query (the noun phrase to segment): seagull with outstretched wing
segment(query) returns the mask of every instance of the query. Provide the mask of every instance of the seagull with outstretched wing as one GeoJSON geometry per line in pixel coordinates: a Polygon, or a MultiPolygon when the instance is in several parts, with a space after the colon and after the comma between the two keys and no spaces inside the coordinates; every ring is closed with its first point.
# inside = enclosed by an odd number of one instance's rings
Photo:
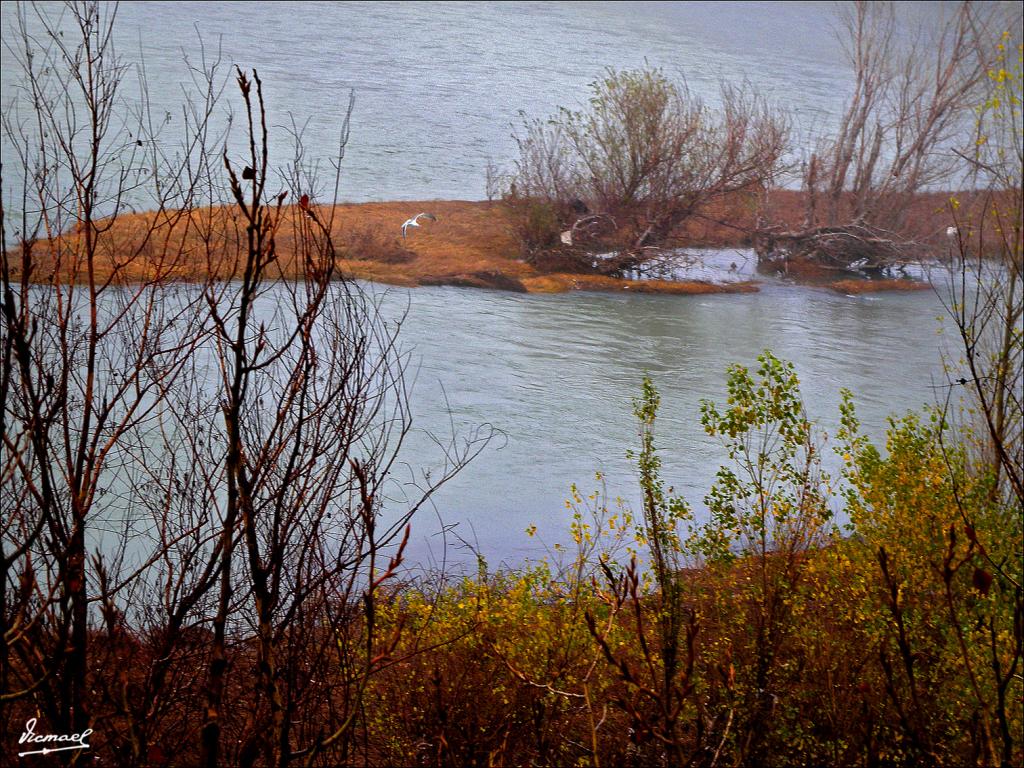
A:
{"type": "Polygon", "coordinates": [[[417,227],[421,226],[418,219],[423,218],[432,221],[437,221],[437,217],[431,213],[419,213],[414,217],[407,220],[401,226],[403,239],[407,238],[407,230],[411,227],[417,227]]]}

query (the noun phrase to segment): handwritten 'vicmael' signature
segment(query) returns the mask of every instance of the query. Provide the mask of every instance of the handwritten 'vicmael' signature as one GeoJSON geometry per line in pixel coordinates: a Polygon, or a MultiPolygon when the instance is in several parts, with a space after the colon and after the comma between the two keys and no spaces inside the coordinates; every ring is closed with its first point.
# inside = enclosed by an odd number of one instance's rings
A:
{"type": "Polygon", "coordinates": [[[48,754],[59,751],[83,749],[88,749],[89,745],[85,740],[93,733],[93,729],[89,728],[78,734],[35,734],[35,728],[37,724],[37,718],[31,718],[26,722],[25,729],[20,736],[19,744],[37,745],[43,744],[56,746],[43,746],[42,748],[19,752],[19,757],[37,754],[48,754]]]}

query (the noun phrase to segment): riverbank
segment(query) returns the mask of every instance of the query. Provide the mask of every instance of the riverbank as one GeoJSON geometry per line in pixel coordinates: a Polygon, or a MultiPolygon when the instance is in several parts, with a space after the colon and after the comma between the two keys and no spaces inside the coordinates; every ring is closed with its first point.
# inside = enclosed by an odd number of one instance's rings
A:
{"type": "MultiPolygon", "coordinates": [[[[523,261],[504,203],[493,201],[397,201],[365,203],[346,203],[316,210],[324,221],[329,221],[339,258],[336,265],[346,276],[400,286],[449,285],[535,293],[556,293],[570,291],[627,291],[637,293],[692,294],[749,292],[758,290],[757,281],[673,280],[627,280],[598,275],[543,270],[523,261]],[[437,220],[423,219],[402,238],[402,223],[420,212],[432,213],[437,220]]],[[[119,217],[116,224],[105,232],[94,269],[97,280],[106,280],[116,273],[120,281],[147,280],[159,275],[185,280],[201,280],[210,276],[230,277],[238,267],[232,256],[244,248],[245,232],[237,214],[230,208],[206,208],[185,217],[176,212],[133,214],[119,217]]],[[[724,202],[689,222],[678,235],[677,246],[685,248],[748,248],[754,213],[751,207],[738,200],[724,202]]],[[[298,257],[296,231],[305,218],[298,206],[283,206],[276,236],[276,275],[288,280],[302,275],[302,262],[298,257]]],[[[845,273],[803,275],[794,270],[790,279],[847,293],[918,289],[927,285],[913,280],[863,280],[845,273]]],[[[43,240],[35,245],[32,256],[33,280],[47,281],[57,272],[82,280],[85,266],[65,257],[59,269],[54,254],[59,251],[43,240]]],[[[942,203],[948,196],[922,196],[914,220],[920,223],[920,239],[934,238],[949,222],[942,203]]],[[[802,195],[781,189],[771,194],[768,207],[777,221],[798,220],[802,210],[802,195]]],[[[63,234],[61,252],[72,253],[82,250],[83,233],[63,234]]],[[[12,266],[17,280],[20,260],[15,257],[12,266]]]]}
{"type": "Polygon", "coordinates": [[[357,278],[404,286],[447,285],[536,293],[559,293],[573,290],[684,294],[733,293],[758,290],[753,282],[720,284],[703,281],[627,280],[595,275],[540,270],[522,259],[504,206],[501,202],[453,201],[413,201],[337,205],[334,210],[339,249],[346,257],[338,264],[344,272],[357,278]],[[408,229],[405,239],[401,233],[401,223],[421,212],[432,213],[437,220],[420,219],[420,227],[408,229]]]}
{"type": "MultiPolygon", "coordinates": [[[[347,277],[406,287],[448,285],[534,293],[556,293],[574,290],[680,294],[732,293],[757,291],[754,281],[720,284],[705,281],[625,280],[597,275],[542,271],[522,260],[502,203],[494,202],[459,201],[405,201],[373,203],[347,203],[316,210],[323,221],[329,222],[338,257],[336,268],[347,277]],[[434,214],[436,221],[421,219],[421,225],[402,236],[402,222],[424,211],[434,214]]],[[[106,229],[93,267],[95,279],[104,283],[116,273],[119,282],[148,281],[159,275],[166,278],[198,281],[212,277],[227,278],[237,275],[238,265],[232,255],[244,252],[245,229],[235,211],[224,207],[199,209],[187,217],[175,212],[122,215],[113,227],[106,229]]],[[[77,231],[60,236],[60,247],[54,247],[54,241],[39,241],[32,247],[32,280],[47,283],[59,271],[65,280],[85,281],[86,266],[72,255],[84,251],[84,233],[77,231]]],[[[296,227],[306,218],[297,206],[284,206],[275,238],[277,255],[271,272],[283,280],[301,277],[303,267],[297,246],[296,227]]],[[[20,279],[20,257],[12,257],[12,278],[20,279]]]]}

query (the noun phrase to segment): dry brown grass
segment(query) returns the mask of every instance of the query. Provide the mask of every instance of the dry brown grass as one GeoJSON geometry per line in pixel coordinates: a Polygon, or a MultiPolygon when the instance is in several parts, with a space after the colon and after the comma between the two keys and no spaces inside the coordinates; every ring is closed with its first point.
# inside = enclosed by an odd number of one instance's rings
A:
{"type": "Polygon", "coordinates": [[[629,281],[601,275],[586,275],[567,273],[553,273],[528,278],[522,281],[528,291],[534,293],[557,293],[574,290],[589,291],[607,291],[641,293],[678,294],[745,293],[758,291],[756,283],[748,282],[740,283],[718,284],[695,281],[663,281],[659,280],[637,281],[629,281]]]}
{"type": "Polygon", "coordinates": [[[833,282],[828,286],[839,293],[856,295],[873,292],[926,290],[932,287],[927,283],[905,279],[862,280],[856,279],[847,279],[833,282]]]}
{"type": "MultiPolygon", "coordinates": [[[[660,281],[628,281],[591,275],[543,274],[518,258],[518,248],[500,203],[457,201],[416,201],[337,205],[332,230],[339,256],[337,267],[350,277],[406,286],[442,284],[539,292],[559,292],[571,290],[624,290],[677,294],[757,290],[753,285],[717,286],[705,283],[672,283],[660,281]],[[400,224],[423,210],[437,215],[437,222],[424,221],[403,240],[400,224]]],[[[98,280],[105,280],[116,272],[120,281],[142,281],[159,276],[199,281],[210,276],[225,278],[236,275],[237,265],[228,258],[245,235],[229,208],[196,210],[191,216],[163,217],[152,226],[156,214],[125,215],[104,235],[102,248],[94,268],[98,280]]],[[[76,231],[36,245],[33,254],[33,280],[48,281],[57,269],[57,253],[62,254],[59,271],[68,279],[84,280],[85,268],[70,255],[81,250],[82,233],[76,231]]],[[[285,279],[300,277],[302,269],[295,252],[294,210],[284,208],[276,237],[278,256],[276,274],[285,279]]],[[[331,211],[319,211],[325,220],[331,211]]]]}
{"type": "MultiPolygon", "coordinates": [[[[502,203],[463,201],[405,201],[336,205],[332,232],[339,255],[337,267],[350,277],[405,286],[444,284],[550,293],[574,290],[627,291],[646,293],[696,294],[758,290],[754,284],[715,285],[695,282],[628,281],[607,277],[560,272],[545,273],[519,259],[519,247],[502,203]],[[402,240],[401,223],[424,210],[437,215],[437,222],[425,221],[402,240]]],[[[98,280],[105,280],[116,272],[118,281],[142,281],[159,276],[187,280],[234,276],[237,266],[231,258],[245,237],[236,213],[227,208],[206,208],[185,217],[174,213],[123,215],[103,237],[98,262],[93,266],[98,280]]],[[[690,220],[676,238],[681,245],[719,247],[747,245],[756,210],[752,200],[740,196],[715,204],[702,216],[690,220]]],[[[82,232],[73,232],[34,245],[32,280],[46,282],[59,270],[64,279],[85,280],[85,266],[72,256],[81,250],[82,232]],[[63,254],[58,267],[57,253],[63,254]]],[[[952,222],[947,193],[923,195],[914,203],[914,237],[932,241],[952,222]]],[[[303,271],[294,251],[295,209],[284,207],[277,235],[277,276],[287,279],[299,277],[303,271]]],[[[803,213],[802,195],[796,191],[778,190],[769,197],[769,213],[774,221],[798,227],[803,213]]],[[[846,292],[913,289],[921,286],[911,281],[842,281],[834,286],[846,292]]],[[[969,218],[978,201],[961,194],[960,217],[969,218]]],[[[319,211],[325,220],[332,213],[329,209],[319,211]]],[[[807,277],[813,282],[830,282],[819,278],[807,277]]]]}

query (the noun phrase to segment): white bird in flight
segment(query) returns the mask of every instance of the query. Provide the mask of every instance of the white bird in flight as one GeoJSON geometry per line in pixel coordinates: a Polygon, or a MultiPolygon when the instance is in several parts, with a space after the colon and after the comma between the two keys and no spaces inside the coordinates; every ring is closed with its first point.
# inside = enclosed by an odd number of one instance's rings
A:
{"type": "Polygon", "coordinates": [[[436,216],[430,213],[418,213],[416,216],[405,221],[401,227],[403,239],[406,239],[408,228],[422,226],[417,222],[421,217],[433,221],[437,221],[436,216]]]}

